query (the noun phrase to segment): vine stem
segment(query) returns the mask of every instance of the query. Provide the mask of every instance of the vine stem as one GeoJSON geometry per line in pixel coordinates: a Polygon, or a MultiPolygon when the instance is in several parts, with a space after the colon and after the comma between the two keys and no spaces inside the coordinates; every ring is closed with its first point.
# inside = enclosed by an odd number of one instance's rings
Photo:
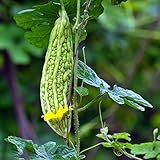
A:
{"type": "Polygon", "coordinates": [[[77,94],[73,89],[73,88],[77,88],[77,81],[78,83],[77,74],[78,56],[79,52],[80,42],[80,38],[82,34],[83,28],[84,27],[87,15],[89,6],[89,0],[86,0],[85,3],[85,7],[83,16],[81,25],[80,26],[78,30],[78,26],[80,19],[80,0],[77,0],[77,9],[76,22],[74,26],[76,30],[75,35],[75,48],[73,56],[73,60],[71,74],[70,82],[69,87],[69,91],[67,99],[68,106],[72,105],[71,104],[71,100],[72,94],[73,91],[73,96],[74,112],[74,116],[75,134],[76,145],[77,155],[77,159],[79,159],[80,147],[80,140],[79,125],[78,108],[77,98],[77,94]]]}
{"type": "Polygon", "coordinates": [[[101,105],[102,101],[100,101],[99,104],[99,115],[102,128],[104,128],[103,120],[102,116],[101,105]]]}
{"type": "MultiPolygon", "coordinates": [[[[73,71],[73,75],[74,79],[73,86],[75,88],[77,88],[78,79],[77,78],[77,70],[78,58],[78,54],[76,57],[75,55],[79,41],[78,42],[79,38],[78,32],[77,28],[76,30],[78,23],[79,25],[80,17],[80,0],[77,0],[77,9],[76,22],[73,28],[73,31],[76,31],[77,30],[77,32],[75,32],[75,48],[74,59],[73,64],[74,62],[73,71]],[[74,28],[75,26],[75,30],[74,28]]],[[[80,138],[79,123],[78,107],[77,96],[77,94],[74,89],[73,94],[73,98],[74,112],[73,110],[74,114],[74,118],[75,134],[76,149],[77,153],[77,160],[79,160],[80,144],[80,138]]]]}
{"type": "Polygon", "coordinates": [[[80,28],[78,32],[77,33],[78,37],[77,35],[78,39],[77,37],[77,43],[74,44],[77,44],[75,48],[76,48],[74,52],[73,59],[72,68],[70,82],[69,88],[68,99],[68,105],[72,104],[71,103],[72,92],[73,88],[74,74],[75,65],[76,57],[78,57],[80,44],[80,38],[82,34],[83,28],[85,24],[86,19],[89,6],[89,0],[86,0],[85,3],[84,16],[83,14],[82,22],[80,26],[80,28]]]}
{"type": "Polygon", "coordinates": [[[79,112],[81,112],[87,109],[93,104],[104,96],[105,95],[99,95],[96,97],[88,103],[83,107],[79,108],[78,111],[79,112]]]}
{"type": "MultiPolygon", "coordinates": [[[[77,97],[77,93],[74,91],[73,97],[74,111],[73,110],[74,114],[74,119],[75,133],[76,150],[77,152],[77,159],[79,159],[80,145],[80,136],[79,125],[79,121],[78,108],[77,97]]],[[[78,87],[77,86],[78,79],[77,78],[77,69],[75,68],[74,72],[74,88],[78,87]]],[[[75,63],[75,67],[76,67],[77,67],[78,60],[78,56],[75,63]]]]}
{"type": "MultiPolygon", "coordinates": [[[[83,60],[86,65],[86,62],[87,64],[86,59],[85,46],[83,46],[82,50],[83,56],[83,60]]],[[[79,106],[80,106],[83,98],[84,97],[80,95],[79,106]]],[[[82,79],[81,87],[83,87],[84,81],[82,79]]]]}
{"type": "Polygon", "coordinates": [[[99,142],[101,143],[98,143],[92,146],[85,149],[80,152],[80,154],[81,154],[96,147],[98,147],[98,146],[103,144],[103,142],[99,142]]]}
{"type": "Polygon", "coordinates": [[[75,31],[79,28],[77,28],[80,20],[80,0],[77,0],[77,10],[76,21],[73,27],[73,31],[75,31]]]}
{"type": "Polygon", "coordinates": [[[144,160],[131,154],[125,151],[123,151],[123,154],[129,158],[137,160],[144,160]]]}
{"type": "Polygon", "coordinates": [[[63,0],[59,0],[61,5],[62,9],[64,9],[64,5],[63,0]]]}

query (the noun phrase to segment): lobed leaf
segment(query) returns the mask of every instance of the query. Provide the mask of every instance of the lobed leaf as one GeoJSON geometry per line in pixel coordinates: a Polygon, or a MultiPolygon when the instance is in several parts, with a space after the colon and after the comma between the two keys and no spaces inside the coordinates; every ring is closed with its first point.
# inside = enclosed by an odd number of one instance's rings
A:
{"type": "Polygon", "coordinates": [[[19,156],[24,155],[22,154],[27,153],[27,160],[55,160],[53,159],[60,160],[75,160],[76,158],[76,154],[75,150],[66,146],[62,145],[56,145],[56,142],[48,142],[43,145],[39,146],[38,145],[33,143],[31,140],[27,140],[16,137],[10,136],[7,139],[7,141],[15,145],[17,149],[18,153],[19,156]]]}
{"type": "Polygon", "coordinates": [[[127,104],[132,107],[133,107],[142,111],[146,110],[145,109],[144,107],[148,107],[153,108],[153,106],[139,95],[139,94],[136,93],[131,90],[126,89],[119,87],[116,85],[114,85],[112,90],[109,90],[108,94],[110,97],[111,98],[119,104],[127,104]]]}
{"type": "Polygon", "coordinates": [[[79,87],[75,88],[76,92],[81,96],[87,96],[89,93],[88,89],[84,87],[79,87]]]}
{"type": "Polygon", "coordinates": [[[110,87],[105,81],[98,77],[96,73],[94,72],[96,71],[94,71],[84,63],[82,61],[78,61],[78,78],[81,79],[86,83],[92,86],[103,89],[105,89],[103,88],[108,89],[110,87]]]}
{"type": "Polygon", "coordinates": [[[89,85],[99,88],[101,94],[108,93],[109,97],[117,103],[120,104],[126,104],[130,106],[139,110],[144,111],[146,106],[147,107],[153,108],[153,106],[143,98],[143,97],[136,93],[131,90],[125,89],[116,85],[113,86],[113,89],[110,89],[110,85],[105,82],[105,81],[98,77],[96,73],[91,68],[81,61],[79,61],[78,64],[78,78],[83,80],[83,81],[89,85]]]}
{"type": "Polygon", "coordinates": [[[124,140],[131,141],[130,134],[125,132],[120,132],[122,133],[115,133],[111,136],[117,140],[121,139],[124,140]]]}
{"type": "Polygon", "coordinates": [[[17,137],[9,136],[7,139],[7,141],[11,143],[16,146],[18,153],[18,155],[22,155],[24,152],[25,149],[27,152],[36,153],[36,151],[37,145],[33,144],[34,143],[30,140],[25,140],[17,137]]]}
{"type": "MultiPolygon", "coordinates": [[[[38,5],[31,8],[32,9],[27,9],[20,12],[15,15],[14,18],[18,26],[19,26],[27,30],[25,34],[25,38],[32,44],[40,48],[47,47],[49,40],[50,33],[54,25],[55,20],[59,17],[60,4],[59,1],[55,0],[53,2],[53,0],[48,3],[42,5],[38,5]]],[[[103,12],[103,8],[101,4],[102,0],[91,0],[88,15],[89,16],[88,20],[93,19],[97,17],[103,12]]],[[[74,17],[76,17],[77,7],[77,1],[73,0],[63,0],[64,4],[69,17],[72,24],[75,24],[74,17]]],[[[82,4],[86,1],[82,0],[81,3],[81,15],[83,15],[84,5],[82,4]]],[[[84,29],[83,35],[80,40],[84,40],[86,36],[86,33],[84,29]]]]}
{"type": "Polygon", "coordinates": [[[75,160],[76,158],[76,154],[75,150],[63,145],[60,146],[59,145],[55,153],[57,155],[63,156],[62,157],[66,160],[75,160]]]}
{"type": "Polygon", "coordinates": [[[14,18],[18,26],[28,30],[28,32],[26,32],[25,36],[29,41],[32,45],[33,44],[38,47],[47,47],[51,30],[53,28],[54,22],[58,17],[58,10],[60,9],[60,5],[59,4],[52,1],[46,4],[34,6],[32,9],[27,9],[22,11],[17,14],[16,14],[14,18]]]}

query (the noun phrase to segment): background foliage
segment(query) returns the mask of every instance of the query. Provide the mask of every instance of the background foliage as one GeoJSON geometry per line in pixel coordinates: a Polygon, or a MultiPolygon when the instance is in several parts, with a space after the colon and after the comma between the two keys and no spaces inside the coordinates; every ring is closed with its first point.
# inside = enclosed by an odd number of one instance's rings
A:
{"type": "MultiPolygon", "coordinates": [[[[88,33],[87,39],[81,44],[86,46],[86,50],[87,64],[95,70],[99,77],[104,78],[110,85],[117,84],[133,90],[140,94],[154,106],[154,109],[147,109],[144,113],[125,106],[119,106],[109,99],[107,95],[102,98],[108,101],[102,102],[103,117],[111,133],[116,132],[130,132],[135,143],[152,140],[152,129],[160,126],[160,88],[159,84],[160,80],[160,57],[159,53],[160,37],[160,28],[159,24],[160,4],[159,0],[151,0],[145,1],[133,0],[129,0],[119,6],[112,6],[109,0],[103,0],[104,13],[96,20],[90,21],[86,29],[88,33]]],[[[23,9],[29,8],[33,5],[38,5],[35,1],[16,1],[6,0],[0,4],[0,83],[0,129],[0,159],[12,159],[12,151],[8,144],[3,140],[9,135],[13,135],[31,139],[41,144],[49,140],[56,141],[59,145],[64,143],[58,136],[53,133],[49,127],[45,124],[41,118],[41,112],[39,98],[39,85],[42,67],[44,61],[45,49],[39,49],[29,44],[23,37],[24,31],[15,25],[13,17],[17,12],[23,9]]],[[[98,110],[97,103],[85,111],[80,113],[80,117],[82,144],[82,148],[88,147],[88,144],[95,144],[98,140],[95,135],[99,132],[100,124],[97,114],[98,110]]],[[[87,160],[95,159],[95,160],[108,158],[112,160],[119,159],[123,159],[123,157],[117,158],[110,150],[106,150],[102,148],[96,149],[88,152],[87,160]]],[[[82,104],[86,103],[98,94],[98,89],[87,86],[89,89],[89,96],[83,98],[82,104]]],[[[49,1],[42,0],[41,5],[49,1]]]]}

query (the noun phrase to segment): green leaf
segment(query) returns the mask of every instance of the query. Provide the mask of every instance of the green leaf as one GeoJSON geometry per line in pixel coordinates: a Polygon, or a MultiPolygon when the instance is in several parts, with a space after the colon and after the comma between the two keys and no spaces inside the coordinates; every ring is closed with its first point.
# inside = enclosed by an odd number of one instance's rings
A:
{"type": "Polygon", "coordinates": [[[94,72],[96,71],[94,71],[84,63],[82,61],[78,61],[78,78],[81,79],[86,83],[92,86],[99,88],[103,90],[104,88],[107,89],[110,87],[105,81],[98,77],[96,73],[94,72]]]}
{"type": "Polygon", "coordinates": [[[158,141],[153,141],[155,142],[150,142],[138,144],[132,145],[131,149],[131,153],[137,155],[144,155],[144,159],[156,158],[158,155],[159,153],[160,155],[160,142],[158,141]]]}
{"type": "Polygon", "coordinates": [[[109,143],[110,142],[106,142],[102,143],[103,147],[108,148],[121,148],[126,149],[124,148],[131,149],[132,145],[131,143],[115,142],[109,143]]]}
{"type": "Polygon", "coordinates": [[[104,146],[102,147],[108,148],[112,148],[113,146],[111,143],[105,142],[101,144],[104,146]]]}
{"type": "Polygon", "coordinates": [[[57,147],[55,142],[48,142],[43,145],[39,146],[36,150],[36,155],[37,153],[36,157],[39,158],[43,158],[47,160],[48,158],[48,160],[52,159],[54,154],[56,151],[57,147]]]}
{"type": "MultiPolygon", "coordinates": [[[[50,33],[54,25],[55,20],[58,18],[60,7],[59,1],[49,1],[51,2],[42,5],[38,5],[33,7],[34,8],[24,10],[16,14],[14,18],[18,26],[19,26],[27,30],[25,34],[25,38],[32,44],[40,48],[47,47],[49,41],[50,33]]],[[[103,8],[101,4],[102,0],[91,0],[91,1],[88,14],[89,18],[89,19],[93,19],[97,17],[103,12],[103,8]]],[[[75,24],[74,17],[76,17],[77,7],[76,1],[70,0],[64,0],[64,5],[69,17],[72,24],[73,26],[74,22],[75,24]]],[[[81,3],[81,15],[83,15],[84,5],[82,4],[86,1],[82,0],[81,3]]],[[[86,36],[86,32],[84,32],[82,38],[81,36],[81,40],[84,40],[86,36]]]]}
{"type": "Polygon", "coordinates": [[[108,141],[108,127],[104,127],[106,128],[101,128],[100,130],[100,134],[95,135],[97,136],[97,137],[102,139],[106,141],[108,141]]]}
{"type": "Polygon", "coordinates": [[[89,93],[88,89],[84,87],[79,87],[75,88],[75,91],[81,96],[87,96],[89,93]]]}
{"type": "Polygon", "coordinates": [[[104,139],[104,135],[102,134],[97,134],[96,136],[99,138],[104,139]]]}
{"type": "Polygon", "coordinates": [[[116,142],[116,147],[118,144],[119,147],[125,149],[123,148],[127,149],[131,149],[132,145],[131,143],[125,142],[116,142]]]}
{"type": "Polygon", "coordinates": [[[50,33],[54,25],[54,21],[58,18],[58,10],[60,9],[60,5],[52,1],[46,4],[34,6],[32,9],[27,9],[20,12],[16,15],[15,16],[14,18],[18,26],[28,30],[28,32],[26,32],[25,36],[29,41],[31,43],[38,47],[47,47],[49,39],[50,33]]]}
{"type": "Polygon", "coordinates": [[[114,85],[112,90],[109,90],[108,95],[109,93],[110,98],[111,98],[116,102],[119,104],[127,104],[132,107],[133,107],[142,111],[146,110],[145,109],[144,107],[148,107],[153,108],[153,107],[150,103],[145,100],[138,94],[130,90],[119,87],[116,85],[114,85]]]}
{"type": "MultiPolygon", "coordinates": [[[[103,13],[98,19],[99,23],[101,24],[103,28],[112,33],[112,32],[121,33],[129,33],[136,29],[136,23],[135,18],[122,7],[110,5],[107,1],[104,1],[104,4],[105,8],[103,13]]],[[[114,40],[112,40],[115,42],[113,43],[117,43],[115,38],[114,40]]],[[[112,44],[113,42],[110,42],[110,46],[112,44]]],[[[112,69],[112,64],[111,67],[110,65],[111,69],[112,69]]],[[[114,45],[116,46],[117,44],[114,45]]]]}
{"type": "Polygon", "coordinates": [[[63,145],[60,146],[59,145],[55,153],[57,157],[57,155],[63,156],[61,157],[64,158],[66,160],[75,160],[76,158],[76,154],[75,150],[63,145]]]}
{"type": "Polygon", "coordinates": [[[53,27],[54,26],[38,26],[33,28],[32,27],[32,31],[27,31],[25,34],[25,38],[32,44],[39,48],[47,47],[49,41],[50,33],[53,27]]]}
{"type": "Polygon", "coordinates": [[[37,145],[34,145],[32,141],[30,140],[25,140],[17,137],[9,136],[7,139],[7,141],[15,145],[17,149],[18,153],[18,155],[22,155],[24,152],[25,149],[26,151],[32,153],[36,153],[36,151],[37,145]]]}
{"type": "MultiPolygon", "coordinates": [[[[90,3],[88,14],[90,19],[94,19],[97,18],[101,13],[102,15],[103,10],[102,3],[101,5],[102,1],[103,0],[98,0],[94,1],[96,0],[91,0],[90,3]]],[[[83,4],[81,5],[83,5],[85,0],[83,0],[83,4]]]]}
{"type": "Polygon", "coordinates": [[[120,104],[126,104],[130,106],[139,110],[143,111],[146,109],[143,107],[148,107],[153,108],[153,106],[148,102],[144,99],[138,94],[130,90],[119,87],[116,85],[113,86],[113,89],[110,89],[110,85],[107,84],[103,79],[99,78],[95,72],[91,68],[81,61],[79,61],[78,64],[78,78],[83,80],[86,83],[92,86],[99,88],[101,94],[108,93],[109,97],[117,103],[120,104]]]}
{"type": "Polygon", "coordinates": [[[160,140],[160,134],[157,138],[157,140],[160,140]]]}
{"type": "Polygon", "coordinates": [[[112,135],[109,135],[101,133],[99,134],[97,134],[96,137],[97,137],[104,140],[108,142],[109,139],[112,139],[112,135]],[[108,139],[108,137],[109,137],[109,138],[108,139]]]}
{"type": "Polygon", "coordinates": [[[130,134],[125,132],[120,132],[122,133],[115,133],[111,136],[117,140],[121,139],[124,140],[122,139],[129,141],[131,141],[130,134]]]}
{"type": "Polygon", "coordinates": [[[55,160],[53,159],[60,160],[75,160],[76,154],[75,150],[66,146],[62,145],[58,146],[57,144],[56,146],[56,142],[48,142],[43,145],[39,146],[38,145],[33,143],[31,140],[27,140],[16,137],[10,136],[7,139],[7,141],[15,145],[17,149],[18,153],[19,156],[23,155],[25,152],[27,156],[27,160],[55,160]]]}
{"type": "Polygon", "coordinates": [[[126,2],[128,0],[111,0],[111,2],[113,5],[117,5],[123,2],[126,2]]]}

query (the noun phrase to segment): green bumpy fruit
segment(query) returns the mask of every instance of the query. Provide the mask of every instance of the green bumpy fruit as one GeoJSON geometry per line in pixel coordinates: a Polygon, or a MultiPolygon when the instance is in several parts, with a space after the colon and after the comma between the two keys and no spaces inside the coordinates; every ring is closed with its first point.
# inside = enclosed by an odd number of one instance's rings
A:
{"type": "MultiPolygon", "coordinates": [[[[64,107],[64,108],[68,107],[67,102],[67,96],[68,92],[71,73],[71,69],[73,57],[73,50],[72,36],[70,23],[66,12],[65,9],[62,9],[60,16],[55,22],[54,26],[51,32],[50,37],[49,43],[47,51],[45,58],[45,62],[43,68],[40,87],[40,95],[42,110],[44,115],[48,113],[49,112],[56,114],[60,107],[64,107]]],[[[60,120],[51,119],[47,121],[49,125],[56,133],[65,138],[67,137],[67,133],[69,132],[71,124],[71,112],[68,110],[67,114],[63,115],[63,118],[60,120]]]]}

